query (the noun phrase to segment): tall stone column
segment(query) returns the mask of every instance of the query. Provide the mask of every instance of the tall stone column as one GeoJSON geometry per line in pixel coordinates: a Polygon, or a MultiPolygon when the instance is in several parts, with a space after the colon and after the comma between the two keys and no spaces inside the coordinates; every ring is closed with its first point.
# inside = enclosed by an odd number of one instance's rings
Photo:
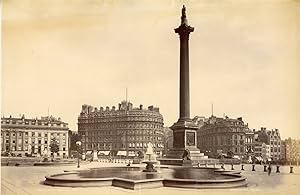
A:
{"type": "Polygon", "coordinates": [[[176,160],[166,160],[162,163],[171,164],[178,164],[183,163],[179,160],[185,160],[196,161],[202,158],[204,156],[197,147],[197,132],[198,126],[191,121],[190,116],[190,107],[189,74],[189,37],[190,33],[194,31],[194,28],[188,25],[186,14],[186,9],[184,5],[182,9],[181,23],[179,27],[175,29],[175,33],[179,34],[180,42],[180,86],[179,93],[180,97],[179,108],[180,108],[178,121],[171,126],[171,128],[173,131],[173,148],[167,153],[167,158],[172,159],[178,159],[176,160]]]}
{"type": "Polygon", "coordinates": [[[180,38],[180,114],[179,119],[182,120],[186,120],[190,119],[190,112],[189,81],[189,34],[194,31],[194,28],[188,25],[185,11],[185,7],[183,5],[181,20],[181,24],[177,29],[176,27],[175,32],[179,34],[180,38]]]}

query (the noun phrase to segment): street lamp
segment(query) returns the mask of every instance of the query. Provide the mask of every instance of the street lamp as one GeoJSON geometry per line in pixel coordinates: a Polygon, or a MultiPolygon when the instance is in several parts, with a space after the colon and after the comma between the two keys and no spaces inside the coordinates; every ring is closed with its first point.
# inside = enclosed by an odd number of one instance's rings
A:
{"type": "Polygon", "coordinates": [[[80,168],[79,159],[80,161],[79,156],[79,151],[80,153],[79,149],[80,150],[81,143],[82,145],[81,141],[76,141],[77,151],[77,155],[78,163],[77,168],[80,168]]]}

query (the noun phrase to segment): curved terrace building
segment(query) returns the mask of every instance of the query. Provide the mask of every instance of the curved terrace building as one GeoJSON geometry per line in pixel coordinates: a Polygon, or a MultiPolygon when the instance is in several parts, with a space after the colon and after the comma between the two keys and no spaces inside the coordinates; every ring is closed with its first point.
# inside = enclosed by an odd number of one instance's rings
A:
{"type": "Polygon", "coordinates": [[[82,110],[78,119],[78,132],[82,139],[83,144],[83,148],[86,152],[93,151],[98,151],[98,155],[102,153],[105,155],[137,156],[139,152],[145,153],[148,143],[151,142],[156,153],[161,154],[164,148],[163,139],[164,134],[163,131],[163,116],[159,113],[159,108],[152,106],[150,106],[145,110],[141,104],[138,108],[133,108],[133,104],[127,101],[123,101],[119,104],[117,110],[114,105],[110,110],[109,106],[104,109],[103,107],[98,108],[87,105],[82,105],[82,110]]]}
{"type": "Polygon", "coordinates": [[[218,154],[231,152],[236,155],[242,157],[246,156],[249,152],[254,151],[254,144],[253,139],[254,133],[248,128],[248,124],[245,124],[241,117],[236,119],[233,119],[226,116],[223,118],[212,116],[202,124],[199,128],[197,132],[198,140],[198,147],[207,154],[212,157],[217,157],[218,154]]]}

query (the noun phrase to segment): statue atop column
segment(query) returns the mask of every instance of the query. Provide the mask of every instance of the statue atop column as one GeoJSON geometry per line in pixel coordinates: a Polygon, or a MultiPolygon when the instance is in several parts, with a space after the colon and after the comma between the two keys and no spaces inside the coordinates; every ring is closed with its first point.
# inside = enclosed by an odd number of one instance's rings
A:
{"type": "Polygon", "coordinates": [[[181,24],[185,24],[188,25],[186,15],[186,9],[185,5],[183,5],[182,12],[181,20],[181,24]]]}

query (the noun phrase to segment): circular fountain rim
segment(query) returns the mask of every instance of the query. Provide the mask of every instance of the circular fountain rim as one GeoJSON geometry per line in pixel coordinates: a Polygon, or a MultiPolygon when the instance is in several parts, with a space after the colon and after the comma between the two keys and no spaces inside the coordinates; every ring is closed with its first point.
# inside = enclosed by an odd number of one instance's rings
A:
{"type": "MultiPolygon", "coordinates": [[[[212,188],[231,188],[247,186],[246,177],[241,175],[239,171],[226,171],[215,168],[190,167],[196,169],[215,169],[215,172],[222,172],[221,175],[226,175],[234,178],[226,179],[211,180],[207,179],[191,179],[169,178],[163,178],[165,177],[158,178],[144,179],[136,180],[124,178],[117,177],[95,178],[59,178],[59,176],[77,174],[81,171],[86,170],[92,170],[90,169],[86,169],[73,171],[69,171],[62,173],[52,175],[48,176],[45,176],[46,180],[44,182],[46,185],[70,187],[88,187],[109,186],[113,186],[131,189],[144,188],[170,187],[183,188],[201,188],[205,189],[212,188]]],[[[125,168],[123,167],[110,167],[113,168],[125,168]]],[[[176,167],[179,168],[187,168],[185,167],[176,167]]],[[[172,169],[171,167],[166,169],[172,169]]],[[[144,172],[140,173],[148,174],[144,172]]],[[[101,169],[100,167],[96,169],[101,169]]]]}

